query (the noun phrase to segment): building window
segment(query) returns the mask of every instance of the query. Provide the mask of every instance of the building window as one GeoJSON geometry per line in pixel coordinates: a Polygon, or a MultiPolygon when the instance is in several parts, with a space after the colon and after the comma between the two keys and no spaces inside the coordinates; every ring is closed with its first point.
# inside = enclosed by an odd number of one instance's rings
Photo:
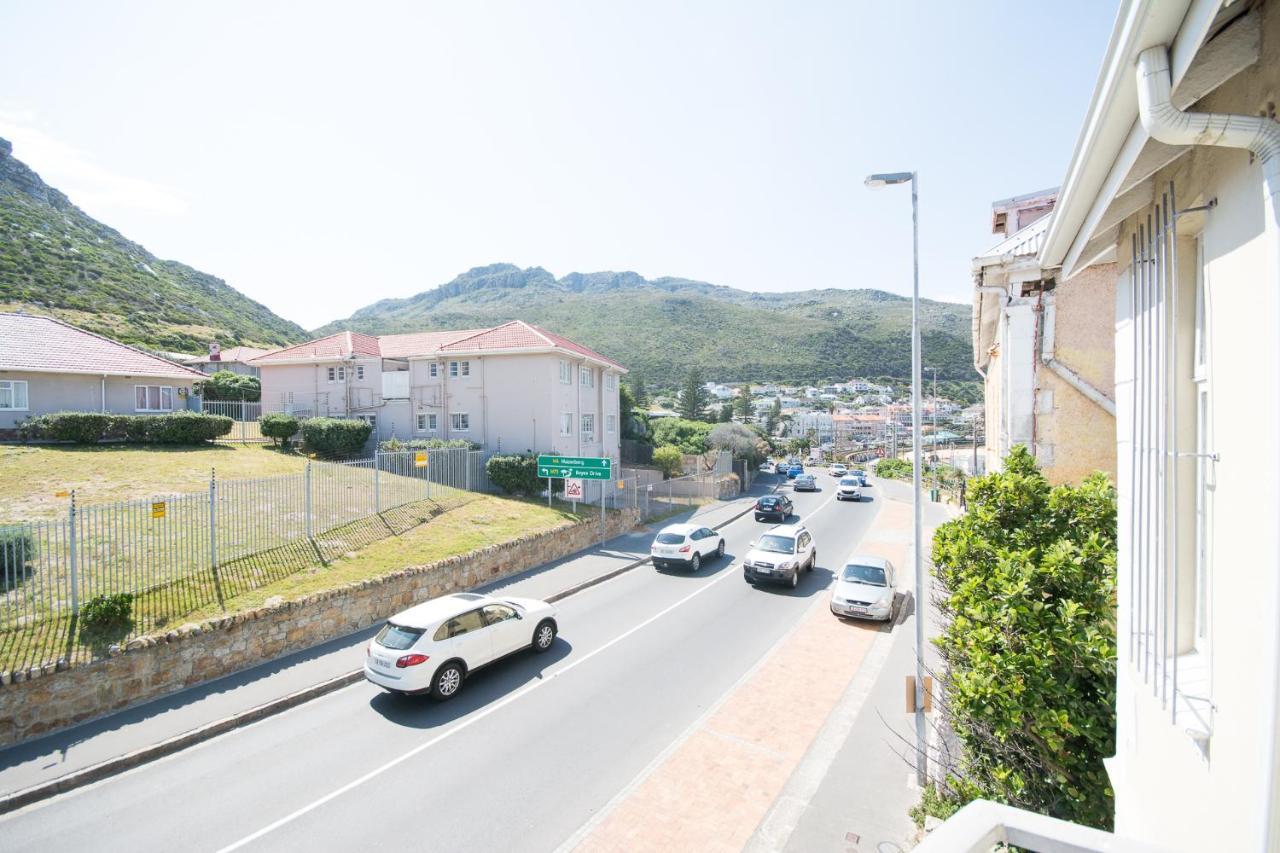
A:
{"type": "Polygon", "coordinates": [[[437,415],[420,413],[416,415],[416,428],[418,432],[435,432],[437,429],[437,415]]]}
{"type": "Polygon", "coordinates": [[[461,375],[466,377],[470,375],[470,361],[461,361],[460,364],[461,375]]]}
{"type": "Polygon", "coordinates": [[[559,360],[559,377],[561,384],[571,384],[571,379],[572,373],[571,364],[566,360],[559,360]]]}
{"type": "Polygon", "coordinates": [[[605,419],[606,429],[606,433],[614,433],[616,429],[616,415],[608,414],[605,419]]]}
{"type": "Polygon", "coordinates": [[[594,371],[592,368],[583,366],[584,367],[580,367],[580,384],[583,386],[594,387],[594,371]]]}
{"type": "Polygon", "coordinates": [[[169,386],[136,385],[135,390],[135,411],[151,412],[172,411],[173,388],[169,386]]]}
{"type": "Polygon", "coordinates": [[[346,373],[345,366],[339,366],[337,367],[329,367],[327,371],[328,382],[341,382],[346,380],[346,373]]]}
{"type": "Polygon", "coordinates": [[[0,380],[0,410],[11,410],[24,411],[28,410],[28,382],[24,380],[0,380]]]}
{"type": "Polygon", "coordinates": [[[451,431],[463,432],[469,430],[469,414],[456,412],[451,414],[451,431]]]}
{"type": "Polygon", "coordinates": [[[356,377],[357,380],[364,380],[364,365],[358,365],[355,367],[356,377]]]}
{"type": "Polygon", "coordinates": [[[437,378],[439,375],[439,366],[438,362],[429,362],[429,378],[437,378]]]}
{"type": "Polygon", "coordinates": [[[449,374],[451,378],[455,378],[461,376],[465,377],[470,375],[470,361],[449,361],[449,374]]]}
{"type": "Polygon", "coordinates": [[[581,417],[581,428],[582,438],[587,441],[594,441],[594,435],[595,418],[594,414],[583,414],[581,417]]]}
{"type": "Polygon", "coordinates": [[[560,430],[560,434],[563,436],[568,436],[572,434],[573,413],[569,412],[561,413],[560,430]]]}
{"type": "Polygon", "coordinates": [[[613,393],[617,390],[616,386],[617,378],[615,374],[609,372],[606,379],[606,388],[609,393],[613,393]]]}

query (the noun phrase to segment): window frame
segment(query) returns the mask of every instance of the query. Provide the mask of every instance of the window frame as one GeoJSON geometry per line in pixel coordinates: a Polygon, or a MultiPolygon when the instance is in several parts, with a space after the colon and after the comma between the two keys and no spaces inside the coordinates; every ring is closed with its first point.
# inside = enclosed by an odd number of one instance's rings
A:
{"type": "Polygon", "coordinates": [[[450,432],[470,432],[469,419],[469,412],[450,412],[450,432]]]}
{"type": "Polygon", "coordinates": [[[595,413],[582,413],[580,416],[580,432],[585,441],[595,441],[595,413]]]}
{"type": "Polygon", "coordinates": [[[438,431],[438,422],[436,413],[416,413],[415,418],[415,431],[422,433],[433,433],[438,431]]]}
{"type": "Polygon", "coordinates": [[[357,381],[362,381],[364,378],[364,365],[355,365],[355,377],[357,381]]]}
{"type": "Polygon", "coordinates": [[[567,385],[572,385],[572,365],[567,359],[559,359],[559,376],[560,384],[567,385]]]}
{"type": "Polygon", "coordinates": [[[174,411],[173,405],[174,395],[174,386],[142,384],[134,384],[134,412],[161,413],[174,411]],[[144,400],[148,405],[144,407],[138,407],[138,389],[144,389],[144,400]],[[158,408],[151,407],[151,389],[156,389],[156,403],[158,408]],[[168,390],[169,408],[164,408],[165,390],[168,390]]]}
{"type": "Polygon", "coordinates": [[[561,436],[573,436],[574,412],[561,412],[560,433],[561,436]]]}
{"type": "Polygon", "coordinates": [[[459,374],[459,361],[455,360],[451,360],[448,364],[448,372],[449,378],[458,378],[459,374]]]}
{"type": "Polygon", "coordinates": [[[589,387],[594,388],[594,368],[582,364],[579,368],[580,385],[584,387],[589,387]]]}
{"type": "Polygon", "coordinates": [[[461,377],[470,377],[470,360],[463,360],[459,362],[460,366],[460,373],[461,377]]]}
{"type": "Polygon", "coordinates": [[[607,414],[605,417],[605,433],[612,434],[616,432],[616,415],[612,414],[607,414]]]}
{"type": "Polygon", "coordinates": [[[439,378],[439,362],[435,361],[431,361],[428,365],[428,378],[439,378]]]}
{"type": "Polygon", "coordinates": [[[8,386],[10,405],[6,406],[0,405],[0,411],[30,411],[29,388],[29,380],[0,379],[0,386],[8,386]],[[18,406],[18,391],[21,387],[23,405],[18,406]]]}

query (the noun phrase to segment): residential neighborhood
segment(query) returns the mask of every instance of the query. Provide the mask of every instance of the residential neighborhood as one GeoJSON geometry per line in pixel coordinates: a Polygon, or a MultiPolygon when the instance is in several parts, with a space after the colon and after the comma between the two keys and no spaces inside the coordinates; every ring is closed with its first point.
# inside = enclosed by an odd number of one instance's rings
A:
{"type": "Polygon", "coordinates": [[[841,853],[1280,851],[1280,448],[1280,355],[1280,8],[1265,0],[1121,0],[1100,6],[880,7],[812,1],[781,8],[490,3],[445,7],[92,6],[0,11],[0,276],[0,851],[363,850],[841,853]]]}

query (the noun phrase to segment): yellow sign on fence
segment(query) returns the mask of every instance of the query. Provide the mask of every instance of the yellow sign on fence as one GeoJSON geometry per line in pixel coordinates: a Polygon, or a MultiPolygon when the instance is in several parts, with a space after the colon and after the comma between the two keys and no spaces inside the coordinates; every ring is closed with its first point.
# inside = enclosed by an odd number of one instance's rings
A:
{"type": "Polygon", "coordinates": [[[162,501],[160,502],[153,502],[151,505],[151,518],[164,518],[166,515],[166,503],[162,501]]]}
{"type": "Polygon", "coordinates": [[[54,493],[54,496],[59,498],[64,497],[68,497],[71,493],[67,490],[61,490],[54,493]]]}
{"type": "Polygon", "coordinates": [[[424,468],[428,466],[428,454],[425,452],[416,452],[414,460],[415,467],[420,468],[424,468]]]}
{"type": "Polygon", "coordinates": [[[617,480],[617,489],[622,490],[626,488],[626,480],[617,480]]]}

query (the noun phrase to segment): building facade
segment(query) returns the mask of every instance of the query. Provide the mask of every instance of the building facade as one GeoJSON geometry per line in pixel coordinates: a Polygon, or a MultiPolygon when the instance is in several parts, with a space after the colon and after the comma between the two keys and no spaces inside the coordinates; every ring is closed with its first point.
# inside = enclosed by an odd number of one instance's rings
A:
{"type": "Polygon", "coordinates": [[[224,349],[216,342],[211,342],[208,355],[186,361],[188,365],[208,375],[221,371],[227,371],[242,375],[259,376],[259,369],[248,362],[265,354],[268,350],[244,346],[237,346],[224,349]]]}
{"type": "Polygon", "coordinates": [[[561,336],[518,321],[488,329],[378,336],[344,332],[266,354],[252,361],[261,371],[263,410],[287,412],[303,417],[318,416],[359,418],[371,422],[379,439],[465,439],[496,453],[551,453],[618,458],[621,434],[619,388],[624,367],[561,336]]]}

